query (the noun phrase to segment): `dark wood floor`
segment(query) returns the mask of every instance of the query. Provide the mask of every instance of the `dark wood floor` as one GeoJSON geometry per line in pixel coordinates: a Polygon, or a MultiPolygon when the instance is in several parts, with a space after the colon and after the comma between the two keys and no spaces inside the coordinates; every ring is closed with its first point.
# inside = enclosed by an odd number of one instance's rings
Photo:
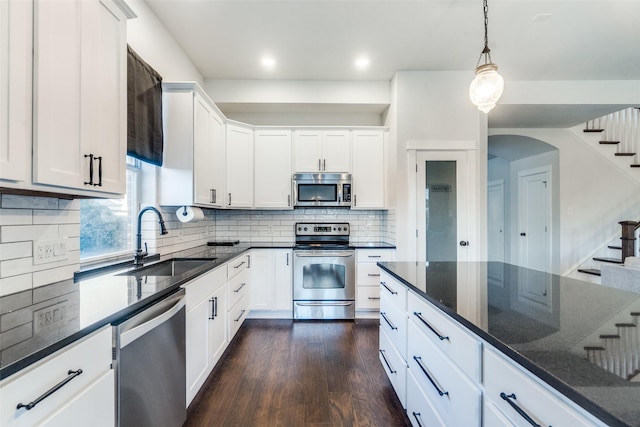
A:
{"type": "Polygon", "coordinates": [[[310,322],[283,320],[247,319],[207,381],[189,407],[186,426],[284,426],[288,427],[317,426],[372,426],[389,427],[410,425],[378,359],[378,320],[361,319],[351,322],[334,321],[310,322]]]}

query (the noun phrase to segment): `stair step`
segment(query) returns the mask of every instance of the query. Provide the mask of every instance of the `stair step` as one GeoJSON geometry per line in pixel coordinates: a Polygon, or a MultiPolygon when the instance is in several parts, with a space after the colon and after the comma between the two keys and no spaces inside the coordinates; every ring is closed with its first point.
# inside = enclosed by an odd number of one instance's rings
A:
{"type": "Polygon", "coordinates": [[[620,335],[616,334],[603,334],[599,336],[601,337],[599,338],[604,339],[620,339],[620,335]]]}
{"type": "Polygon", "coordinates": [[[618,327],[636,327],[636,324],[632,323],[616,323],[615,326],[618,327]]]}
{"type": "Polygon", "coordinates": [[[613,245],[609,245],[608,247],[609,249],[618,250],[622,250],[622,247],[621,246],[613,245]]]}
{"type": "Polygon", "coordinates": [[[606,257],[594,257],[593,260],[601,262],[604,262],[618,264],[623,264],[623,262],[621,259],[606,257]]]}
{"type": "Polygon", "coordinates": [[[626,157],[635,156],[636,153],[624,152],[619,152],[621,153],[616,153],[613,155],[618,156],[624,156],[626,157]]]}
{"type": "Polygon", "coordinates": [[[578,271],[583,273],[592,275],[597,276],[601,276],[601,271],[598,269],[578,269],[578,271]]]}
{"type": "Polygon", "coordinates": [[[586,346],[585,345],[584,350],[591,351],[589,350],[600,351],[605,350],[605,348],[601,346],[586,346]]]}
{"type": "Polygon", "coordinates": [[[635,317],[640,316],[640,312],[631,312],[630,315],[635,317]]]}
{"type": "Polygon", "coordinates": [[[640,164],[631,164],[630,167],[635,168],[639,168],[640,166],[640,164]]]}
{"type": "Polygon", "coordinates": [[[604,131],[604,129],[584,129],[583,132],[588,133],[599,133],[604,131]]]}
{"type": "Polygon", "coordinates": [[[620,141],[610,141],[603,140],[599,141],[599,144],[604,145],[615,145],[620,144],[620,141]]]}

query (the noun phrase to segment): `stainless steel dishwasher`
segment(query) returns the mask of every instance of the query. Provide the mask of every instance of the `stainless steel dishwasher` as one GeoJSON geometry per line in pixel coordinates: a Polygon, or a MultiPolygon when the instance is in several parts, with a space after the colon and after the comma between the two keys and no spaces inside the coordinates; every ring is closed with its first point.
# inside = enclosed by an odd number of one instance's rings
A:
{"type": "Polygon", "coordinates": [[[114,325],[114,349],[116,380],[116,419],[118,427],[181,427],[186,419],[186,393],[185,310],[184,288],[121,323],[114,325]]]}

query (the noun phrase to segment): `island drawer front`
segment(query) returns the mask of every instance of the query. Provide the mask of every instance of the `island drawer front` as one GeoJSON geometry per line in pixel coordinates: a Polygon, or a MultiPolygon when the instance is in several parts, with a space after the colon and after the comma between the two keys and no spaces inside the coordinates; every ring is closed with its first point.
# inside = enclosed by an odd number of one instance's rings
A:
{"type": "Polygon", "coordinates": [[[358,263],[375,263],[379,262],[390,261],[394,259],[395,255],[395,249],[358,249],[356,257],[358,263]]]}
{"type": "Polygon", "coordinates": [[[408,294],[408,314],[411,321],[429,338],[435,343],[437,347],[471,379],[475,382],[481,382],[482,343],[457,325],[438,309],[412,292],[408,294]],[[428,327],[434,328],[435,332],[428,327]]]}
{"type": "Polygon", "coordinates": [[[185,290],[186,306],[187,310],[193,307],[220,287],[225,285],[227,281],[227,272],[226,267],[223,266],[215,269],[200,276],[193,280],[188,282],[182,286],[185,290]]]}
{"type": "Polygon", "coordinates": [[[230,309],[229,314],[228,322],[229,328],[229,342],[233,338],[240,327],[249,314],[250,304],[250,300],[249,295],[243,294],[239,301],[230,309]]]}
{"type": "Polygon", "coordinates": [[[478,386],[453,364],[447,358],[424,333],[420,331],[414,323],[410,322],[408,335],[412,337],[408,344],[407,361],[408,369],[414,376],[430,401],[446,425],[472,427],[481,425],[482,393],[478,386]]]}
{"type": "Polygon", "coordinates": [[[515,395],[515,398],[507,398],[515,404],[537,423],[541,425],[564,426],[605,426],[599,420],[577,408],[562,395],[549,388],[513,362],[506,359],[495,350],[485,346],[483,354],[485,398],[489,398],[506,418],[517,426],[531,426],[501,395],[508,396],[515,395]]]}
{"type": "Polygon", "coordinates": [[[37,424],[57,411],[73,397],[87,388],[97,379],[109,370],[112,359],[112,327],[106,327],[86,338],[68,346],[28,368],[5,379],[0,383],[0,425],[9,427],[32,426],[37,424]],[[70,370],[83,370],[80,374],[76,376],[58,390],[41,401],[30,410],[16,408],[18,404],[27,405],[64,380],[69,378],[74,374],[69,374],[70,370]]]}
{"type": "Polygon", "coordinates": [[[376,264],[370,263],[361,263],[356,265],[357,273],[357,279],[356,283],[360,286],[380,286],[380,268],[376,264]]]}
{"type": "Polygon", "coordinates": [[[379,358],[382,365],[401,403],[403,408],[406,408],[406,381],[407,367],[404,359],[396,349],[384,330],[380,329],[379,336],[379,358]]]}
{"type": "Polygon", "coordinates": [[[380,305],[380,290],[378,286],[374,287],[357,287],[356,307],[359,309],[379,309],[380,305]]]}
{"type": "Polygon", "coordinates": [[[380,283],[380,289],[381,295],[387,296],[401,311],[406,311],[407,305],[407,287],[402,284],[387,273],[381,270],[380,283]]]}
{"type": "Polygon", "coordinates": [[[249,285],[250,276],[249,271],[245,270],[238,274],[229,280],[228,296],[228,307],[232,308],[247,292],[249,285]]]}
{"type": "Polygon", "coordinates": [[[408,321],[405,312],[400,310],[396,305],[392,303],[386,295],[381,295],[380,306],[380,329],[385,331],[393,344],[406,361],[407,339],[407,325],[408,321]]]}
{"type": "Polygon", "coordinates": [[[230,279],[243,271],[248,267],[249,259],[250,261],[249,255],[245,254],[233,259],[227,263],[227,275],[228,279],[230,279]]]}
{"type": "Polygon", "coordinates": [[[446,427],[446,425],[430,402],[425,393],[419,385],[412,372],[408,370],[407,373],[407,407],[406,409],[407,415],[414,427],[424,427],[428,426],[441,427],[446,427]]]}

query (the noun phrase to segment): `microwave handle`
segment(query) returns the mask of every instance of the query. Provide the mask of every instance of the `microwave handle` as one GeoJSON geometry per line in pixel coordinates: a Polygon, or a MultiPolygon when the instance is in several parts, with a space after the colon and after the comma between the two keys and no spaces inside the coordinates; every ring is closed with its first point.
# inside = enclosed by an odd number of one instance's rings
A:
{"type": "Polygon", "coordinates": [[[296,205],[298,200],[297,187],[297,182],[298,181],[294,180],[292,182],[292,192],[293,206],[295,206],[296,205]]]}

